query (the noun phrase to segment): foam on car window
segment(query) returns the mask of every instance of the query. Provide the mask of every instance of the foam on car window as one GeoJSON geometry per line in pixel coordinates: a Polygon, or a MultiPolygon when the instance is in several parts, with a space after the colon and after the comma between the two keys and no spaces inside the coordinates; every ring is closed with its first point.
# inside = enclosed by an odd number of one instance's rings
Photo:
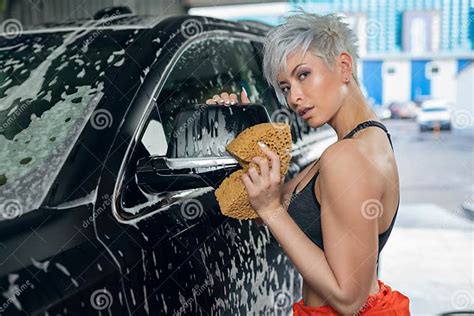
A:
{"type": "MultiPolygon", "coordinates": [[[[90,116],[103,95],[105,74],[114,71],[112,65],[119,66],[123,61],[127,46],[123,44],[130,38],[131,30],[107,31],[95,32],[93,28],[87,29],[81,28],[74,32],[68,32],[24,34],[14,39],[0,38],[0,158],[2,162],[0,169],[0,220],[5,219],[3,215],[7,203],[12,203],[22,214],[39,207],[90,116]],[[108,56],[113,56],[111,61],[107,63],[108,56]]],[[[133,36],[139,36],[141,32],[135,32],[133,36]]]]}
{"type": "Polygon", "coordinates": [[[96,89],[86,86],[78,88],[78,92],[74,94],[65,96],[65,99],[46,111],[39,117],[32,115],[29,128],[23,130],[15,136],[13,140],[9,140],[0,134],[0,158],[2,162],[2,169],[1,173],[4,178],[4,184],[0,186],[2,199],[1,203],[12,201],[20,214],[39,207],[58,171],[66,158],[64,154],[69,151],[87,121],[83,118],[89,116],[102,96],[103,83],[96,89]],[[83,107],[71,102],[76,97],[81,97],[81,103],[83,107]],[[78,121],[83,123],[70,126],[78,121]]]}

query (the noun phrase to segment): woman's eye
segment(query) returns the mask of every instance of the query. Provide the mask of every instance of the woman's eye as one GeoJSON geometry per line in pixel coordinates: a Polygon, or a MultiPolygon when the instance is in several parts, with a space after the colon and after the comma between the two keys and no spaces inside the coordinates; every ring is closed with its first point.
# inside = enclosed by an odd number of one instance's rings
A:
{"type": "Polygon", "coordinates": [[[299,74],[299,78],[301,78],[302,75],[305,75],[305,77],[310,73],[308,72],[303,72],[299,74]]]}
{"type": "Polygon", "coordinates": [[[281,89],[282,92],[286,94],[287,92],[287,90],[284,90],[288,88],[289,87],[285,87],[281,89]]]}

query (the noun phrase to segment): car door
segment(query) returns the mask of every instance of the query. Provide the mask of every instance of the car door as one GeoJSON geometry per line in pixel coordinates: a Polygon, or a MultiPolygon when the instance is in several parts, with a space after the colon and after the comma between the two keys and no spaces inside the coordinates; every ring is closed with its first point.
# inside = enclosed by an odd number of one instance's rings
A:
{"type": "Polygon", "coordinates": [[[141,260],[130,260],[129,266],[123,269],[127,279],[132,280],[133,301],[131,311],[152,311],[159,314],[212,314],[216,312],[230,315],[276,312],[286,314],[291,308],[291,303],[300,293],[300,282],[298,274],[266,227],[259,227],[251,221],[232,219],[221,214],[212,187],[150,194],[144,192],[138,187],[135,176],[137,161],[143,157],[166,154],[176,115],[184,103],[203,103],[218,92],[227,91],[239,92],[243,80],[249,89],[250,101],[264,104],[270,116],[280,108],[271,90],[264,81],[259,60],[253,43],[262,39],[252,35],[219,34],[210,32],[201,34],[185,45],[168,67],[168,71],[152,97],[144,124],[139,129],[136,145],[124,163],[123,177],[118,177],[114,195],[116,200],[114,213],[120,224],[128,224],[135,228],[135,232],[128,231],[137,247],[131,251],[130,257],[138,256],[141,260]]]}
{"type": "MultiPolygon", "coordinates": [[[[106,169],[101,173],[103,160],[107,157],[112,138],[133,95],[143,67],[153,62],[155,45],[150,45],[151,40],[142,31],[124,28],[117,30],[79,27],[82,23],[63,29],[56,28],[27,32],[16,38],[1,38],[0,63],[6,72],[1,76],[2,106],[9,106],[0,117],[0,141],[2,164],[0,187],[0,315],[75,314],[98,314],[129,315],[127,301],[130,294],[126,272],[121,272],[109,247],[103,248],[100,240],[95,240],[95,218],[100,214],[108,217],[111,191],[97,196],[95,189],[99,178],[114,178],[114,173],[106,169]],[[138,37],[147,43],[146,49],[130,46],[138,37]],[[131,51],[140,53],[139,59],[131,51]],[[107,109],[107,103],[115,106],[107,109]]],[[[126,248],[124,238],[109,240],[112,236],[100,225],[101,232],[108,243],[119,244],[127,258],[133,258],[132,247],[126,248]]],[[[129,234],[115,223],[109,222],[116,228],[122,229],[118,235],[125,237],[129,234]]]]}

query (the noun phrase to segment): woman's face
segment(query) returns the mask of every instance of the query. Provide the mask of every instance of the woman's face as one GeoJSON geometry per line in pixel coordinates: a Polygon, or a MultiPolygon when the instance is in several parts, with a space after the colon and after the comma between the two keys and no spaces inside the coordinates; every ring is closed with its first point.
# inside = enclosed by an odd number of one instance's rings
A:
{"type": "Polygon", "coordinates": [[[342,72],[337,57],[332,71],[323,59],[308,51],[303,58],[302,53],[298,51],[291,54],[287,57],[287,68],[285,73],[280,72],[277,78],[280,88],[286,99],[290,108],[304,119],[312,127],[318,127],[323,125],[329,121],[335,114],[342,104],[344,99],[347,94],[348,88],[344,81],[345,77],[342,72]]]}

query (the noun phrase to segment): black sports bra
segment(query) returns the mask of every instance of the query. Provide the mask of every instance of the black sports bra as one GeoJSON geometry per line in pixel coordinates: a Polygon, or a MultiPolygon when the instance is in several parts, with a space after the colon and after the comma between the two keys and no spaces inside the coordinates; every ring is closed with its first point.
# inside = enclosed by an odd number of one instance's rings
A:
{"type": "MultiPolygon", "coordinates": [[[[320,216],[320,205],[314,191],[315,182],[319,173],[319,169],[307,185],[297,193],[295,193],[296,189],[293,192],[291,200],[288,209],[288,213],[296,223],[315,244],[323,250],[324,250],[320,216]]],[[[382,128],[386,133],[393,151],[393,147],[390,134],[384,125],[377,121],[368,120],[361,123],[345,136],[343,139],[352,137],[356,132],[370,126],[376,126],[382,128]]],[[[392,221],[389,227],[386,231],[379,235],[379,240],[377,262],[379,261],[379,255],[390,235],[398,212],[400,198],[399,198],[396,212],[392,221]]]]}

